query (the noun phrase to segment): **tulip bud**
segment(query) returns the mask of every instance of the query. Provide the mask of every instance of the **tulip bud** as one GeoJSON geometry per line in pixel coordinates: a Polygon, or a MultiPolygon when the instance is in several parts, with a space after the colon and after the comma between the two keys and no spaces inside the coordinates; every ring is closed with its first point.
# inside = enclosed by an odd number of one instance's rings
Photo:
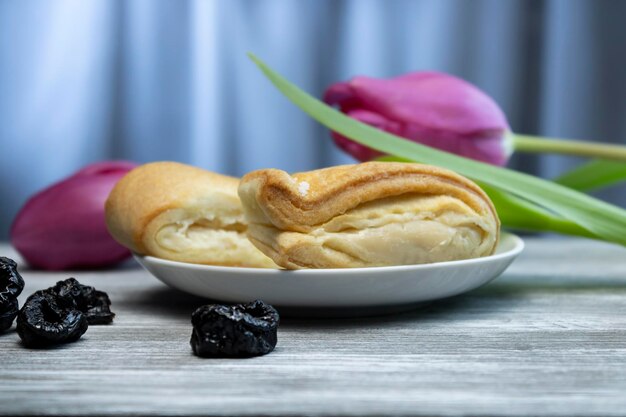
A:
{"type": "MultiPolygon", "coordinates": [[[[472,84],[450,75],[434,72],[416,72],[390,79],[377,79],[366,77],[356,77],[347,82],[334,84],[325,91],[324,100],[327,104],[338,106],[343,113],[364,123],[415,142],[466,157],[497,165],[505,165],[512,150],[508,141],[509,127],[504,113],[491,98],[472,84]]],[[[332,136],[339,147],[362,162],[378,157],[381,153],[358,144],[333,131],[332,136]]]]}
{"type": "Polygon", "coordinates": [[[114,185],[128,172],[137,165],[124,161],[106,161],[89,165],[67,178],[39,192],[30,198],[18,213],[11,227],[11,243],[32,267],[50,270],[58,270],[82,267],[102,267],[116,263],[128,257],[131,253],[111,237],[106,227],[104,210],[105,202],[114,185]]]}

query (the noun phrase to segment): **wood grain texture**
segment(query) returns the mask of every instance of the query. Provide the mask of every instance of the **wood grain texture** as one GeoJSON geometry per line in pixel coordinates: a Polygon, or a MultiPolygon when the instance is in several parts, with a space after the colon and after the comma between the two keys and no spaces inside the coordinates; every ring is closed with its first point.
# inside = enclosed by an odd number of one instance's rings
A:
{"type": "MultiPolygon", "coordinates": [[[[549,240],[527,239],[527,250],[501,278],[478,290],[401,314],[359,319],[284,319],[280,327],[278,348],[271,355],[249,359],[200,359],[193,356],[188,342],[191,331],[190,312],[205,301],[171,290],[134,265],[109,271],[71,273],[81,281],[109,292],[117,318],[112,326],[92,326],[79,342],[50,350],[29,350],[22,347],[14,330],[0,336],[0,415],[262,415],[490,415],[523,416],[626,415],[626,249],[584,240],[549,240]]],[[[22,270],[27,285],[21,300],[37,289],[48,287],[69,274],[22,270]]],[[[0,255],[16,256],[7,245],[0,245],[0,255]]]]}

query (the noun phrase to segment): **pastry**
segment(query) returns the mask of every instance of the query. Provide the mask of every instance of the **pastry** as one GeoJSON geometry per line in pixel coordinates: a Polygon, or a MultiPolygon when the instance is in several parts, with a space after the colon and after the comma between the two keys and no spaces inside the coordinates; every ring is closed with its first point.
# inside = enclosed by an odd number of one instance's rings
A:
{"type": "Polygon", "coordinates": [[[186,165],[172,162],[155,162],[135,168],[118,182],[110,194],[106,203],[106,220],[109,231],[116,240],[134,252],[177,261],[216,265],[276,268],[275,264],[252,245],[246,237],[247,226],[240,201],[237,195],[238,179],[221,175],[186,165]]]}
{"type": "Polygon", "coordinates": [[[239,186],[239,193],[248,223],[248,236],[254,245],[281,266],[289,269],[308,268],[345,268],[416,264],[465,259],[489,255],[494,252],[499,236],[499,220],[493,204],[481,188],[469,180],[451,171],[431,166],[411,163],[369,162],[363,164],[339,166],[291,175],[277,169],[268,169],[251,172],[243,177],[239,186]]]}

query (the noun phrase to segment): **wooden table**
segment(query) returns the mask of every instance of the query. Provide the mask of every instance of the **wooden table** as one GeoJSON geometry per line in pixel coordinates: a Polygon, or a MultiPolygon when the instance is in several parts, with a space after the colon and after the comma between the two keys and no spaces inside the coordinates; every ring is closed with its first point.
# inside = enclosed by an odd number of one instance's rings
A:
{"type": "MultiPolygon", "coordinates": [[[[323,320],[284,318],[279,331],[279,345],[271,355],[250,359],[199,359],[192,355],[189,345],[191,311],[204,300],[171,290],[131,263],[117,270],[73,273],[80,281],[109,292],[117,318],[112,326],[92,326],[79,342],[50,350],[28,350],[21,346],[14,329],[0,337],[0,414],[123,415],[285,415],[304,414],[327,415],[383,414],[442,415],[626,415],[626,249],[585,240],[527,239],[527,250],[501,278],[466,295],[434,303],[407,313],[372,318],[323,320]]],[[[23,297],[69,275],[22,270],[27,283],[23,297]]],[[[0,255],[16,256],[7,245],[0,245],[0,255]]]]}

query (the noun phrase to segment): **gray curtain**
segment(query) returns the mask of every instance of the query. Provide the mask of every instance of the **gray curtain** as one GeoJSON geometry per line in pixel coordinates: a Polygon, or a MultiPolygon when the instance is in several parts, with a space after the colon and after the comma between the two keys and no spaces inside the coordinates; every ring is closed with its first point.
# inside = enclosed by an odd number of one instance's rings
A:
{"type": "MultiPolygon", "coordinates": [[[[296,171],[352,161],[333,147],[328,132],[286,101],[261,75],[244,54],[251,50],[287,77],[318,97],[329,84],[359,74],[386,77],[418,69],[432,69],[453,73],[475,83],[494,97],[504,110],[515,132],[623,143],[626,139],[626,74],[623,69],[626,62],[626,1],[564,0],[544,1],[522,0],[194,0],[125,0],[4,0],[0,2],[0,226],[0,238],[6,238],[12,218],[30,194],[95,160],[120,158],[138,161],[176,160],[235,175],[266,166],[296,171]]],[[[581,161],[565,157],[517,155],[510,165],[549,178],[581,161]]],[[[623,186],[602,193],[602,197],[626,206],[623,186]]]]}

